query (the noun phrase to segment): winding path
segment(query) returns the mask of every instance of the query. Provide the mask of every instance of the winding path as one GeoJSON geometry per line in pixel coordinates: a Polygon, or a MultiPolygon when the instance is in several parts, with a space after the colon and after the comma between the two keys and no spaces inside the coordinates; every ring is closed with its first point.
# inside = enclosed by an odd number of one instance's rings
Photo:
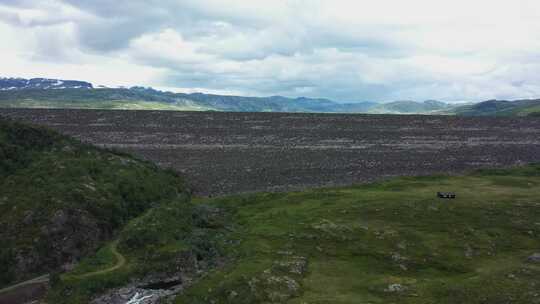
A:
{"type": "Polygon", "coordinates": [[[32,279],[30,280],[0,289],[0,304],[18,304],[27,303],[41,298],[45,295],[49,281],[49,275],[47,274],[32,279]]]}
{"type": "MultiPolygon", "coordinates": [[[[45,294],[49,280],[49,275],[47,274],[42,276],[37,277],[30,280],[0,289],[0,304],[13,304],[24,303],[41,298],[45,294]]],[[[91,277],[111,272],[123,267],[126,263],[126,258],[117,250],[118,239],[110,244],[110,249],[115,257],[117,262],[111,267],[79,275],[70,275],[71,278],[80,279],[91,277]]]]}
{"type": "Polygon", "coordinates": [[[112,266],[108,268],[95,271],[86,273],[79,275],[73,275],[70,277],[78,279],[85,278],[86,278],[111,272],[116,270],[124,266],[126,262],[126,260],[124,256],[117,250],[118,240],[117,240],[112,243],[111,242],[110,248],[117,261],[116,261],[115,265],[112,266]]]}
{"type": "Polygon", "coordinates": [[[27,281],[26,281],[0,289],[0,294],[19,288],[30,284],[35,284],[48,283],[49,279],[49,274],[47,274],[32,279],[27,281]]]}

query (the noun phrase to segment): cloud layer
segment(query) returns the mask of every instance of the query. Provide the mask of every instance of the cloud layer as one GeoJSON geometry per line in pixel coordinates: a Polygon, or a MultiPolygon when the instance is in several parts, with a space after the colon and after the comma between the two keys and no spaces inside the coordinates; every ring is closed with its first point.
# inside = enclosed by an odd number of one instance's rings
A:
{"type": "Polygon", "coordinates": [[[540,97],[540,2],[533,0],[503,0],[447,1],[411,0],[407,1],[285,0],[263,1],[225,0],[179,0],[175,1],[103,0],[5,0],[0,3],[0,62],[3,76],[72,78],[107,85],[143,85],[183,90],[252,95],[274,95],[324,97],[345,101],[416,99],[428,99],[477,101],[492,98],[511,99],[540,97]]]}

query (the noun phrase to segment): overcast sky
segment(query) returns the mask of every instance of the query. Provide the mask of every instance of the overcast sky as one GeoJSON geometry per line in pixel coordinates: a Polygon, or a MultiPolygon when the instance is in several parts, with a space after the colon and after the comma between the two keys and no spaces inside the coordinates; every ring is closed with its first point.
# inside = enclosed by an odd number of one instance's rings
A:
{"type": "Polygon", "coordinates": [[[272,95],[324,97],[342,101],[375,101],[439,99],[445,101],[478,101],[492,99],[540,98],[540,0],[349,0],[175,0],[62,0],[0,0],[0,77],[41,77],[84,80],[108,86],[141,85],[180,91],[194,91],[261,96],[272,95]]]}

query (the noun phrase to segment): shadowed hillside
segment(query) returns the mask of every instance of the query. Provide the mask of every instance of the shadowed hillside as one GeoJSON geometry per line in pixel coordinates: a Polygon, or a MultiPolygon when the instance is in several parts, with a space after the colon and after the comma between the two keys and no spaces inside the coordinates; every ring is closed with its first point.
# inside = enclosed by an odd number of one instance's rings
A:
{"type": "Polygon", "coordinates": [[[128,155],[99,149],[79,142],[46,129],[24,125],[6,120],[0,119],[0,208],[0,286],[46,273],[70,268],[77,260],[93,251],[130,220],[162,201],[176,198],[186,191],[182,180],[173,172],[160,170],[153,164],[140,161],[128,155]]]}

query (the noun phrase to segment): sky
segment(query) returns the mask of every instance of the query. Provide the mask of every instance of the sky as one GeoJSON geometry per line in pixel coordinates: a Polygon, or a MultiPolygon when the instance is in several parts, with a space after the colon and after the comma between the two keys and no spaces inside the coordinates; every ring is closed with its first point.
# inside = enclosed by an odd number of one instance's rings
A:
{"type": "Polygon", "coordinates": [[[436,99],[449,102],[500,99],[540,98],[540,0],[369,0],[143,0],[0,0],[0,77],[41,77],[90,81],[95,85],[118,86],[148,86],[180,92],[200,92],[256,96],[322,97],[344,102],[436,99]]]}

